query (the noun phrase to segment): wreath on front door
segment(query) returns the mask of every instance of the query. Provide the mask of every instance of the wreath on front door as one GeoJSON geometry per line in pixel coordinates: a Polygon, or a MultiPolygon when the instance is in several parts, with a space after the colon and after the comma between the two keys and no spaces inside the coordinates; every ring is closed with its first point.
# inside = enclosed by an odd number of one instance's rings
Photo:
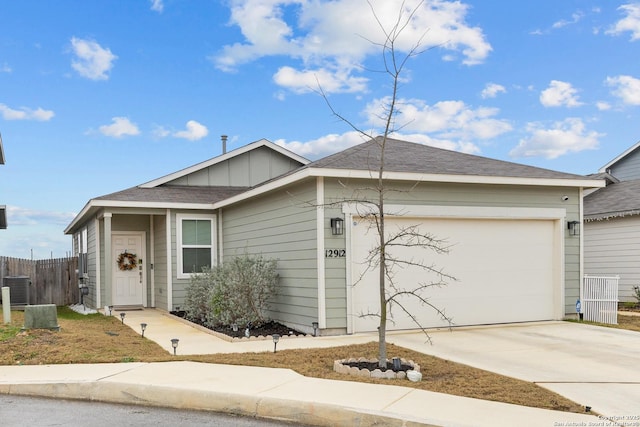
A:
{"type": "Polygon", "coordinates": [[[117,260],[118,268],[122,271],[128,271],[132,270],[136,267],[137,263],[136,254],[128,253],[126,250],[118,256],[117,260]]]}

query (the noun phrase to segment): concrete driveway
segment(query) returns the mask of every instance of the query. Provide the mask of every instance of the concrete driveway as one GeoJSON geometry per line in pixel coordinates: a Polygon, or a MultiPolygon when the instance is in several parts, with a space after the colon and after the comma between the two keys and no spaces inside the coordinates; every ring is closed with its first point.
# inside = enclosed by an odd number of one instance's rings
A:
{"type": "MultiPolygon", "coordinates": [[[[427,343],[424,335],[414,332],[395,332],[389,334],[388,340],[398,345],[457,362],[535,383],[556,392],[601,414],[625,422],[620,425],[640,425],[640,333],[622,330],[565,322],[542,322],[499,326],[465,328],[430,332],[432,344],[427,343]]],[[[424,365],[423,370],[428,371],[429,367],[424,365]]]]}

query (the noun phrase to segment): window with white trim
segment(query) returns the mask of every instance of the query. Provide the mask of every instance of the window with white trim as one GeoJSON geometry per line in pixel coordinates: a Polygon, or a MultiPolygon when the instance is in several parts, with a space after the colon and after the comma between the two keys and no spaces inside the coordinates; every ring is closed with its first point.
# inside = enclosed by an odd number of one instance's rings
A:
{"type": "Polygon", "coordinates": [[[203,268],[213,266],[215,262],[215,215],[193,214],[176,214],[177,236],[177,274],[178,278],[189,278],[191,274],[201,273],[203,268]]]}

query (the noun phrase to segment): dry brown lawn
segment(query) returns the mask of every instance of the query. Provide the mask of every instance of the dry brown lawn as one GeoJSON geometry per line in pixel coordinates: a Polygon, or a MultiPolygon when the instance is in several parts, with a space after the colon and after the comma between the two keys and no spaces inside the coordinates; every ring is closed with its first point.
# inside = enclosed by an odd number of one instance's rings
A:
{"type": "MultiPolygon", "coordinates": [[[[23,312],[13,311],[11,325],[0,325],[0,365],[17,365],[86,363],[151,362],[186,360],[208,363],[287,368],[306,376],[338,380],[400,385],[449,394],[548,409],[581,413],[585,411],[583,407],[559,395],[532,383],[500,375],[427,355],[393,345],[388,346],[388,354],[413,360],[422,366],[423,381],[415,383],[404,380],[382,380],[340,375],[333,371],[334,360],[352,357],[375,357],[377,353],[377,343],[373,342],[366,344],[320,349],[286,350],[276,352],[227,354],[192,356],[172,356],[154,342],[144,338],[114,317],[99,315],[81,315],[61,306],[58,310],[59,331],[38,330],[20,331],[23,321],[23,312]]],[[[619,316],[620,327],[640,331],[640,317],[619,316]]]]}

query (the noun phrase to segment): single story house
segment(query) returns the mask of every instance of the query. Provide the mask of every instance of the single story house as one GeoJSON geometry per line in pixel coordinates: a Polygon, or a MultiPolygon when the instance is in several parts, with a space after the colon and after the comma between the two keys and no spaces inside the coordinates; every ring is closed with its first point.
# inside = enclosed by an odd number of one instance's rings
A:
{"type": "MultiPolygon", "coordinates": [[[[74,253],[79,254],[89,292],[84,301],[95,307],[137,305],[171,311],[182,308],[191,275],[239,254],[257,254],[277,260],[280,281],[279,292],[270,312],[272,319],[309,333],[316,321],[322,335],[376,331],[377,318],[363,315],[377,312],[377,273],[366,269],[366,260],[376,238],[365,211],[376,196],[374,189],[380,161],[380,137],[315,161],[310,161],[264,139],[177,172],[119,192],[91,199],[64,232],[73,235],[74,253]]],[[[602,180],[481,157],[398,140],[389,139],[385,153],[385,217],[388,231],[410,226],[444,241],[449,250],[446,255],[404,246],[393,248],[393,257],[423,262],[455,278],[446,285],[428,288],[429,303],[444,310],[456,326],[559,319],[575,312],[575,302],[579,297],[583,270],[579,227],[573,227],[581,222],[583,189],[605,186],[602,180]]],[[[394,272],[395,282],[406,289],[436,280],[423,269],[397,268],[394,272]]],[[[442,326],[444,321],[431,310],[409,299],[407,306],[424,327],[442,326]]],[[[389,330],[416,328],[410,317],[395,308],[389,330]]]]}
{"type": "Polygon", "coordinates": [[[637,301],[633,296],[633,288],[640,285],[640,141],[603,166],[595,176],[605,179],[607,185],[586,195],[584,199],[584,252],[585,274],[619,276],[619,301],[637,301]]]}

